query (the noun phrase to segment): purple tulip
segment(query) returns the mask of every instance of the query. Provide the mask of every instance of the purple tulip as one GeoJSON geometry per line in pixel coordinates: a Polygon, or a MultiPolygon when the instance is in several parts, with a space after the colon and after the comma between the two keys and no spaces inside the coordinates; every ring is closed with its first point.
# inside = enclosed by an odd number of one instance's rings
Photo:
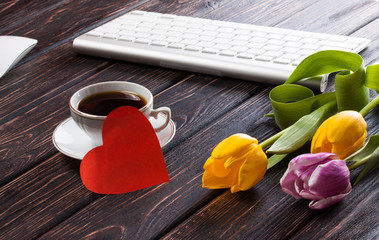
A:
{"type": "Polygon", "coordinates": [[[314,209],[323,209],[340,201],[349,194],[351,190],[351,186],[349,178],[350,173],[345,161],[340,159],[337,155],[330,153],[318,153],[314,154],[304,154],[296,157],[290,161],[288,168],[280,181],[281,186],[283,191],[291,195],[297,199],[302,198],[312,200],[309,205],[309,208],[314,209]]]}

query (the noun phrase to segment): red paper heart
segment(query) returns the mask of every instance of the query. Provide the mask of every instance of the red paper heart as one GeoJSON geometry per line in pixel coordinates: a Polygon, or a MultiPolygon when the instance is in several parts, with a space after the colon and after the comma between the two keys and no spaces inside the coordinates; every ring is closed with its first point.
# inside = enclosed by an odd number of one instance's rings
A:
{"type": "Polygon", "coordinates": [[[110,113],[105,120],[102,131],[103,137],[103,145],[93,149],[86,154],[81,163],[80,170],[81,179],[86,187],[93,192],[104,194],[117,194],[129,192],[156,185],[169,181],[168,175],[165,163],[158,139],[154,130],[151,124],[148,120],[138,109],[131,107],[120,107],[110,113]]]}

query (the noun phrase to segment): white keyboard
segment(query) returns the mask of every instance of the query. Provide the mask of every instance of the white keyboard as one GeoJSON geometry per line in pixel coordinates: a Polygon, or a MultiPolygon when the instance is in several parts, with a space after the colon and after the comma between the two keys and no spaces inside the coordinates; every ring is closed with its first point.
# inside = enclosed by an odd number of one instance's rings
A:
{"type": "MultiPolygon", "coordinates": [[[[282,84],[302,60],[309,55],[322,50],[340,50],[358,53],[369,45],[370,40],[364,38],[308,32],[238,23],[211,20],[141,11],[132,11],[90,31],[76,38],[73,43],[74,50],[80,53],[107,58],[122,60],[214,75],[230,77],[273,84],[282,84]]],[[[310,81],[307,85],[318,88],[320,83],[310,81]]]]}

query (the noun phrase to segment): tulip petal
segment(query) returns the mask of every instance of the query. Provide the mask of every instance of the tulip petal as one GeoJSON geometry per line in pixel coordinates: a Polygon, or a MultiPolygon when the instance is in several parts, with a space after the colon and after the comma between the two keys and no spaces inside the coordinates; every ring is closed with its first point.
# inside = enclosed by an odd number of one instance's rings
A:
{"type": "Polygon", "coordinates": [[[208,171],[204,171],[202,179],[202,186],[203,188],[214,189],[228,188],[231,187],[234,183],[235,176],[233,176],[233,174],[223,177],[218,177],[214,175],[210,172],[208,171]]]}
{"type": "Polygon", "coordinates": [[[347,188],[340,194],[322,199],[321,200],[311,201],[309,204],[309,208],[314,210],[318,210],[323,209],[332,205],[340,201],[348,195],[351,191],[351,185],[349,184],[347,188]]]}
{"type": "Polygon", "coordinates": [[[261,146],[257,145],[256,144],[255,148],[251,149],[247,155],[245,160],[242,164],[239,170],[238,185],[235,189],[231,189],[233,193],[236,189],[244,191],[256,185],[260,181],[261,181],[264,176],[266,172],[268,162],[266,154],[262,150],[261,146]]]}
{"type": "Polygon", "coordinates": [[[289,168],[294,169],[301,169],[305,166],[306,167],[316,164],[319,164],[324,161],[330,158],[336,159],[338,156],[334,154],[327,152],[320,152],[322,153],[312,154],[303,154],[296,157],[290,161],[289,168]]]}
{"type": "Polygon", "coordinates": [[[220,142],[214,149],[211,155],[212,157],[220,159],[226,159],[233,156],[234,157],[239,156],[244,154],[250,149],[250,145],[255,143],[256,144],[259,142],[254,138],[253,138],[246,134],[242,134],[240,133],[238,134],[234,134],[220,142]]]}
{"type": "Polygon", "coordinates": [[[345,190],[350,183],[349,180],[349,176],[350,172],[344,160],[333,160],[326,163],[318,165],[314,171],[308,183],[309,187],[309,190],[312,194],[321,196],[325,198],[332,196],[337,195],[345,190]]]}
{"type": "Polygon", "coordinates": [[[361,114],[355,111],[347,110],[348,111],[343,111],[327,119],[319,128],[316,132],[312,140],[311,147],[311,153],[324,152],[329,152],[337,154],[342,160],[361,148],[364,144],[367,135],[367,131],[366,129],[367,125],[364,119],[361,114]]]}
{"type": "Polygon", "coordinates": [[[293,197],[297,199],[301,198],[301,197],[298,193],[295,188],[295,184],[294,184],[297,178],[297,177],[292,170],[288,168],[280,180],[280,184],[283,191],[288,194],[292,195],[293,197]]]}
{"type": "Polygon", "coordinates": [[[366,130],[367,125],[364,119],[360,113],[355,111],[349,111],[343,111],[335,115],[328,119],[328,141],[333,143],[338,142],[342,142],[347,145],[351,145],[355,143],[357,139],[359,139],[366,130]]]}
{"type": "Polygon", "coordinates": [[[299,194],[301,197],[302,198],[310,200],[320,200],[324,198],[321,196],[316,195],[310,192],[306,189],[302,189],[299,194]]]}
{"type": "Polygon", "coordinates": [[[225,169],[224,164],[224,160],[222,159],[216,159],[212,157],[210,157],[206,162],[204,165],[204,170],[205,170],[212,173],[214,175],[218,177],[224,177],[226,176],[230,173],[230,169],[225,169]]]}
{"type": "Polygon", "coordinates": [[[325,122],[324,122],[319,128],[316,132],[312,140],[311,145],[311,153],[327,152],[331,152],[332,146],[332,144],[328,141],[326,137],[327,129],[325,122]]]}

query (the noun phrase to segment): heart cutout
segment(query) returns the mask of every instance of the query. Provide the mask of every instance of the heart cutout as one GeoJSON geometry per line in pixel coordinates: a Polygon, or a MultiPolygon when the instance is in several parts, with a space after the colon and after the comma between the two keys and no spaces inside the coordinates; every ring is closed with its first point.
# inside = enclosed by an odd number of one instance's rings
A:
{"type": "Polygon", "coordinates": [[[80,174],[84,185],[92,192],[104,194],[117,194],[129,192],[156,185],[169,181],[168,175],[164,159],[157,136],[149,120],[136,108],[127,106],[118,108],[111,112],[105,120],[102,131],[103,137],[103,145],[95,148],[88,152],[84,157],[80,166],[80,174]]]}

